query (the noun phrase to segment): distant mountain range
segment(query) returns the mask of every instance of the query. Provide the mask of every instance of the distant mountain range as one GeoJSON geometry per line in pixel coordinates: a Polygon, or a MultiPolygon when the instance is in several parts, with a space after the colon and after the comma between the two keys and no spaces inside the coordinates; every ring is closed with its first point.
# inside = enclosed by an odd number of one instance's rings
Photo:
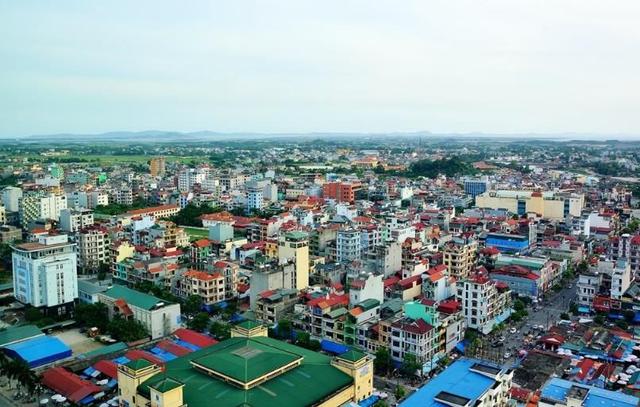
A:
{"type": "Polygon", "coordinates": [[[532,133],[494,134],[481,132],[461,133],[433,133],[429,131],[374,133],[340,132],[281,133],[233,132],[198,131],[194,132],[184,132],[152,130],[138,132],[126,131],[116,131],[97,134],[79,134],[65,133],[42,135],[34,135],[12,138],[4,138],[5,141],[9,139],[24,142],[61,142],[65,141],[77,143],[86,142],[128,141],[143,142],[169,142],[180,141],[195,142],[264,139],[273,139],[297,137],[303,139],[388,138],[403,138],[448,139],[454,138],[477,139],[525,140],[582,141],[606,142],[624,141],[635,141],[640,140],[640,135],[618,134],[560,133],[552,134],[532,133]]]}

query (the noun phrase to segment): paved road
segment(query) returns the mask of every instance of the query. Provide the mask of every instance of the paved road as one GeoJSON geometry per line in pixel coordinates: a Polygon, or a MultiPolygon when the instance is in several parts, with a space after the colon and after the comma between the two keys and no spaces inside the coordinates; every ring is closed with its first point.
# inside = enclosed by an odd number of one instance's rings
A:
{"type": "Polygon", "coordinates": [[[505,336],[504,346],[497,348],[489,348],[493,340],[489,339],[485,345],[485,350],[491,354],[488,357],[498,359],[508,351],[512,356],[504,362],[514,362],[519,350],[523,349],[524,345],[524,332],[531,331],[533,326],[544,325],[545,331],[560,320],[560,314],[568,312],[570,302],[576,298],[576,285],[574,280],[571,288],[564,288],[558,292],[552,291],[547,295],[547,299],[538,304],[539,311],[534,311],[533,307],[527,307],[528,315],[522,321],[516,324],[511,324],[502,332],[494,336],[505,336]],[[511,327],[515,327],[518,331],[514,334],[510,333],[511,327]]]}

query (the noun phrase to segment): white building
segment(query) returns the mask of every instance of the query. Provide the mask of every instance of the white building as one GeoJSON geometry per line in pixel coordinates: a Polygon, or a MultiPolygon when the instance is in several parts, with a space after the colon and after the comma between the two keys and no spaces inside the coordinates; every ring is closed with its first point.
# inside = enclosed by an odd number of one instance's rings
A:
{"type": "Polygon", "coordinates": [[[119,285],[115,285],[107,291],[98,294],[98,301],[106,305],[109,313],[109,319],[111,319],[116,315],[126,319],[132,318],[145,326],[152,339],[160,338],[172,334],[180,325],[180,304],[169,303],[153,296],[119,285]]]}
{"type": "Polygon", "coordinates": [[[490,333],[496,325],[503,322],[509,317],[512,312],[510,305],[510,298],[511,292],[506,284],[490,280],[487,271],[483,270],[474,273],[467,279],[457,284],[457,299],[462,305],[463,313],[468,327],[476,330],[484,334],[490,333]]]}
{"type": "Polygon", "coordinates": [[[74,244],[69,244],[67,235],[44,235],[39,237],[38,242],[23,243],[13,247],[13,276],[14,296],[20,302],[44,309],[47,314],[59,315],[67,313],[73,308],[74,300],[78,298],[77,277],[77,256],[74,250],[74,244]]]}
{"type": "Polygon", "coordinates": [[[264,206],[264,200],[263,189],[260,185],[256,185],[252,182],[247,185],[246,208],[247,212],[250,213],[255,210],[256,211],[262,210],[264,206]]]}
{"type": "Polygon", "coordinates": [[[51,193],[34,192],[23,196],[19,200],[19,205],[20,221],[23,226],[27,226],[32,221],[40,219],[48,219],[59,220],[60,215],[60,211],[67,208],[67,200],[65,195],[58,195],[51,193]]]}
{"type": "Polygon", "coordinates": [[[356,260],[360,260],[362,256],[361,243],[360,231],[353,229],[344,229],[337,232],[336,247],[336,258],[337,262],[350,262],[356,260]]]}
{"type": "Polygon", "coordinates": [[[86,209],[71,209],[67,208],[60,211],[60,227],[62,231],[75,233],[79,230],[94,224],[94,218],[93,211],[86,209]]]}
{"type": "Polygon", "coordinates": [[[2,194],[2,201],[5,207],[7,212],[19,212],[19,201],[23,194],[22,189],[17,187],[12,187],[10,186],[3,189],[2,194]]]}
{"type": "Polygon", "coordinates": [[[109,255],[110,251],[110,241],[107,229],[99,226],[87,227],[78,232],[77,239],[78,267],[83,273],[94,272],[98,271],[100,264],[108,262],[110,259],[109,255]]]}

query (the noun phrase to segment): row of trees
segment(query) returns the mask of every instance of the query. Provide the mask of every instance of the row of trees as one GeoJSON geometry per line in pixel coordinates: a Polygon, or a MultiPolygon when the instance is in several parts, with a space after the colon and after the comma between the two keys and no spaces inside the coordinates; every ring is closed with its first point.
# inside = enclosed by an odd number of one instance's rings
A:
{"type": "Polygon", "coordinates": [[[75,317],[78,322],[89,328],[94,327],[98,328],[101,333],[109,333],[114,339],[125,342],[133,342],[149,336],[147,329],[139,322],[133,319],[125,319],[116,315],[110,322],[108,316],[108,311],[106,305],[99,303],[94,304],[78,304],[75,309],[75,317]]]}

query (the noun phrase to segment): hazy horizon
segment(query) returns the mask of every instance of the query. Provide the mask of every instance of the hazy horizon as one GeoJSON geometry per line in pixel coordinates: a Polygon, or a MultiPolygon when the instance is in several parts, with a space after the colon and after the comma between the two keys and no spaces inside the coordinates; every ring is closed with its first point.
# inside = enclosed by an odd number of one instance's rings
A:
{"type": "Polygon", "coordinates": [[[90,134],[157,129],[169,132],[211,131],[218,133],[300,134],[319,133],[396,133],[429,132],[437,134],[483,133],[492,136],[573,134],[582,139],[640,139],[640,79],[636,76],[640,68],[640,2],[624,0],[611,4],[593,1],[559,1],[555,2],[492,0],[342,2],[282,1],[272,3],[201,1],[188,2],[152,1],[106,3],[67,1],[48,3],[28,1],[0,3],[0,59],[0,138],[58,134],[90,134]]]}

